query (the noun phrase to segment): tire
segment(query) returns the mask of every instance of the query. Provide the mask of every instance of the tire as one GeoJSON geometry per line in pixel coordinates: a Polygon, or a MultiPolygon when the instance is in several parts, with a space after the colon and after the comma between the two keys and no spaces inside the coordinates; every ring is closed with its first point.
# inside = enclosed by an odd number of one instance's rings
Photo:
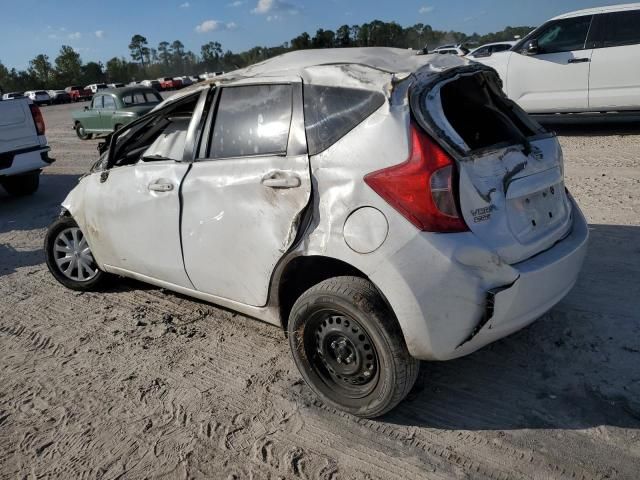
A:
{"type": "Polygon", "coordinates": [[[81,122],[77,122],[75,126],[75,130],[78,137],[82,140],[87,140],[92,138],[92,134],[86,132],[81,122]]]}
{"type": "Polygon", "coordinates": [[[39,186],[40,171],[26,174],[6,177],[1,180],[1,184],[8,194],[15,196],[25,196],[30,195],[36,192],[39,186]]]}
{"type": "Polygon", "coordinates": [[[397,320],[371,282],[357,277],[337,277],[319,283],[302,294],[295,303],[290,314],[288,326],[289,341],[294,361],[306,383],[324,403],[357,416],[367,418],[378,417],[391,410],[407,396],[416,381],[419,370],[419,361],[410,356],[397,320]]]}
{"type": "Polygon", "coordinates": [[[74,219],[68,216],[59,218],[50,225],[44,240],[45,257],[47,266],[54,277],[63,285],[70,289],[80,291],[90,291],[98,289],[106,280],[108,274],[99,270],[83,235],[74,219]],[[66,243],[62,238],[66,237],[66,243]],[[66,262],[66,258],[72,258],[66,262]]]}

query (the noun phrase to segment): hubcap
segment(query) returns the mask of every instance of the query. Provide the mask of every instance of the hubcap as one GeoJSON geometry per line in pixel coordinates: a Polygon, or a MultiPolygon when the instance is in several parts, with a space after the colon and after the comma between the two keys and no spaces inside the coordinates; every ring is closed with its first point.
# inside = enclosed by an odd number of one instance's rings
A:
{"type": "Polygon", "coordinates": [[[313,368],[316,373],[328,387],[352,398],[363,397],[372,391],[376,386],[379,369],[378,360],[374,345],[366,331],[358,322],[349,316],[333,311],[324,311],[316,313],[311,319],[305,332],[305,347],[313,368]]]}
{"type": "Polygon", "coordinates": [[[83,234],[80,229],[76,227],[72,227],[61,231],[56,238],[54,245],[54,257],[59,270],[63,275],[72,280],[81,282],[85,282],[94,278],[98,273],[98,269],[87,242],[83,234]]]}

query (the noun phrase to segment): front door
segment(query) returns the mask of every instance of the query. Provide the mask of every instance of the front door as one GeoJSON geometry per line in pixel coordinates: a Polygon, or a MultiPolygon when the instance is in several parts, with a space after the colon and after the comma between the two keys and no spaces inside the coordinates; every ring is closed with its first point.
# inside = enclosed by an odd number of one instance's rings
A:
{"type": "Polygon", "coordinates": [[[311,186],[302,108],[302,89],[299,81],[256,85],[245,85],[221,88],[214,100],[217,104],[216,116],[209,119],[204,131],[200,155],[185,178],[182,188],[183,205],[182,238],[185,267],[193,284],[198,291],[253,306],[264,306],[267,302],[270,280],[275,266],[295,240],[301,216],[310,198],[311,186]]]}
{"type": "Polygon", "coordinates": [[[529,113],[578,112],[588,110],[589,72],[592,50],[588,46],[587,38],[592,20],[592,16],[582,16],[552,22],[531,39],[537,41],[537,51],[529,51],[512,52],[508,67],[506,91],[508,96],[529,113]]]}
{"type": "Polygon", "coordinates": [[[192,288],[184,270],[181,253],[179,220],[180,214],[179,186],[190,164],[169,160],[159,161],[140,161],[133,165],[117,167],[110,170],[106,179],[102,173],[97,172],[85,179],[84,207],[85,217],[81,227],[87,236],[95,257],[103,264],[164,281],[183,287],[192,288]]]}
{"type": "Polygon", "coordinates": [[[101,130],[101,123],[100,116],[103,106],[103,95],[95,95],[92,100],[88,113],[82,121],[85,130],[96,131],[101,130]]]}
{"type": "Polygon", "coordinates": [[[103,107],[100,113],[100,128],[105,131],[113,131],[113,116],[116,110],[116,105],[114,97],[107,94],[103,96],[103,107]]]}

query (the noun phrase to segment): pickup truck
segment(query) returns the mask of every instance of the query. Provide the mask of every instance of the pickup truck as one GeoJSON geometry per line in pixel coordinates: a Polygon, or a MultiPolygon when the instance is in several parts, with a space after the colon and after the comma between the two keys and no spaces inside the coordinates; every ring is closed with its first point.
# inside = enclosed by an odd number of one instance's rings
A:
{"type": "Polygon", "coordinates": [[[82,101],[86,101],[91,99],[93,94],[91,91],[80,86],[70,86],[65,88],[65,91],[70,95],[71,101],[75,102],[82,101]]]}
{"type": "Polygon", "coordinates": [[[49,149],[45,135],[45,122],[39,107],[26,97],[9,101],[0,102],[0,184],[10,195],[19,196],[32,194],[38,189],[40,171],[55,161],[48,156],[49,149]]]}

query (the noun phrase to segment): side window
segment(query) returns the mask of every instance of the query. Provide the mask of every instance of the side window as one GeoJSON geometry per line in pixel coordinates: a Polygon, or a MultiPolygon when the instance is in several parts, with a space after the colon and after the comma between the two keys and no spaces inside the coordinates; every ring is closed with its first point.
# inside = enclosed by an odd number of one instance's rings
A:
{"type": "Polygon", "coordinates": [[[314,155],[324,151],[348,133],[384,104],[385,98],[382,93],[369,90],[315,85],[304,85],[304,113],[309,155],[314,155]]]}
{"type": "Polygon", "coordinates": [[[173,160],[180,162],[183,158],[188,128],[200,96],[200,91],[181,100],[177,101],[169,108],[150,116],[144,121],[125,127],[116,139],[116,145],[112,147],[115,167],[135,164],[140,161],[147,162],[173,160]]]}
{"type": "Polygon", "coordinates": [[[279,84],[267,85],[242,86],[222,88],[211,140],[209,158],[225,158],[272,154],[286,154],[292,114],[292,85],[279,84]]]}
{"type": "Polygon", "coordinates": [[[539,52],[545,54],[571,51],[584,49],[588,32],[592,21],[592,16],[579,17],[560,20],[552,24],[537,37],[539,52]]]}
{"type": "Polygon", "coordinates": [[[604,22],[603,47],[610,47],[627,45],[640,44],[640,9],[633,11],[626,11],[607,14],[604,22]]]}
{"type": "Polygon", "coordinates": [[[112,96],[108,95],[102,96],[103,100],[103,108],[106,109],[110,110],[114,110],[116,109],[116,105],[115,100],[112,96]]]}
{"type": "Polygon", "coordinates": [[[474,53],[473,56],[476,57],[480,58],[481,57],[485,57],[489,55],[489,47],[485,47],[481,48],[474,53]]]}
{"type": "Polygon", "coordinates": [[[93,100],[92,101],[92,108],[95,109],[102,109],[103,105],[103,96],[99,95],[101,96],[94,96],[93,100]]]}
{"type": "Polygon", "coordinates": [[[507,44],[503,44],[501,45],[497,45],[493,46],[491,50],[495,53],[505,51],[510,49],[511,47],[511,46],[507,44]]]}

